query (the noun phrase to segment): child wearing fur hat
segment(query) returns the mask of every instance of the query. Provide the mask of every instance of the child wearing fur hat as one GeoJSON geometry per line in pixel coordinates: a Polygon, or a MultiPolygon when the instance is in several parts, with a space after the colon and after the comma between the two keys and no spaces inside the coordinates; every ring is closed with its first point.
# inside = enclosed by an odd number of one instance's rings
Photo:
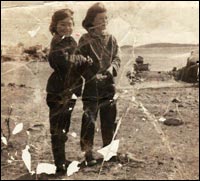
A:
{"type": "Polygon", "coordinates": [[[115,126],[115,122],[117,111],[116,104],[113,104],[113,98],[115,94],[115,83],[114,79],[117,75],[120,65],[120,61],[117,41],[111,34],[106,33],[107,19],[107,10],[102,3],[94,3],[88,10],[85,18],[82,23],[83,27],[87,30],[87,33],[82,36],[79,41],[78,49],[82,55],[86,57],[88,56],[92,58],[93,64],[84,71],[82,75],[85,79],[85,84],[82,97],[83,105],[84,112],[82,117],[81,138],[80,142],[82,151],[85,151],[85,158],[88,165],[93,165],[97,163],[93,155],[93,145],[95,129],[95,124],[97,117],[98,112],[100,112],[101,129],[103,142],[103,147],[111,143],[113,137],[115,126]]]}

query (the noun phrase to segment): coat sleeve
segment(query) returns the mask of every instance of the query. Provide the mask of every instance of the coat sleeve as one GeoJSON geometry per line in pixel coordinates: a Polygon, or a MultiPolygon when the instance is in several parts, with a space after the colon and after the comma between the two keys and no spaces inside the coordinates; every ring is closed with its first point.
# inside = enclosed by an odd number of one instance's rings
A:
{"type": "Polygon", "coordinates": [[[76,54],[79,54],[85,57],[89,56],[88,55],[88,47],[89,43],[87,39],[86,39],[84,35],[80,38],[77,49],[76,54]]]}
{"type": "Polygon", "coordinates": [[[69,51],[68,51],[62,47],[59,43],[55,44],[56,43],[52,43],[51,48],[48,59],[50,66],[56,71],[63,73],[67,72],[67,71],[71,65],[78,67],[82,65],[87,60],[81,55],[76,55],[73,53],[69,51]]]}
{"type": "Polygon", "coordinates": [[[112,41],[113,51],[112,60],[111,64],[113,68],[113,75],[114,77],[117,76],[120,66],[121,62],[119,54],[119,47],[115,38],[115,37],[112,36],[112,41]]]}
{"type": "Polygon", "coordinates": [[[89,63],[87,62],[88,52],[89,51],[88,44],[89,46],[87,39],[83,36],[82,36],[79,41],[78,46],[75,53],[78,58],[79,55],[80,59],[79,57],[79,63],[78,65],[80,66],[77,66],[78,71],[83,75],[86,72],[84,71],[89,71],[88,66],[89,68],[89,63]],[[83,59],[84,59],[84,61],[80,61],[83,59]]]}
{"type": "Polygon", "coordinates": [[[66,60],[66,56],[65,51],[63,45],[61,45],[60,40],[59,41],[57,37],[54,37],[51,42],[51,46],[48,58],[49,63],[51,67],[52,68],[57,72],[64,73],[66,72],[69,65],[69,61],[66,60]]]}

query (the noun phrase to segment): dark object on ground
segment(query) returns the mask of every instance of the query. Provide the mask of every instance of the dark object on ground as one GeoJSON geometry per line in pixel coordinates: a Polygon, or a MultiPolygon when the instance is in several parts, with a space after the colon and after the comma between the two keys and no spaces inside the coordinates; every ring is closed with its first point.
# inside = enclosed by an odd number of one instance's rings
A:
{"type": "Polygon", "coordinates": [[[136,61],[137,64],[143,64],[144,62],[144,58],[142,56],[138,56],[135,61],[136,61]]]}
{"type": "Polygon", "coordinates": [[[26,85],[24,84],[20,84],[19,87],[26,87],[26,85]]]}
{"type": "Polygon", "coordinates": [[[188,67],[186,66],[177,70],[173,70],[169,73],[172,75],[173,75],[173,76],[176,81],[180,80],[188,83],[197,83],[199,80],[198,70],[199,68],[197,64],[195,65],[193,65],[188,67]]]}
{"type": "Polygon", "coordinates": [[[17,85],[14,83],[9,83],[8,86],[11,87],[15,87],[17,85]]]}
{"type": "Polygon", "coordinates": [[[175,98],[171,101],[174,103],[181,103],[181,101],[177,98],[175,98]]]}
{"type": "Polygon", "coordinates": [[[135,61],[137,63],[135,64],[134,65],[134,70],[137,72],[145,71],[149,71],[149,64],[147,63],[148,64],[144,64],[144,58],[142,56],[138,56],[135,61]]]}
{"type": "Polygon", "coordinates": [[[179,80],[189,83],[195,83],[199,82],[199,52],[197,51],[192,51],[190,57],[188,57],[186,66],[183,67],[177,70],[174,66],[173,70],[171,72],[172,75],[174,76],[175,80],[179,80]]]}
{"type": "Polygon", "coordinates": [[[12,56],[6,55],[2,55],[1,58],[2,63],[3,62],[10,61],[14,61],[14,58],[12,56]]]}
{"type": "Polygon", "coordinates": [[[43,46],[38,45],[34,46],[27,48],[24,49],[23,53],[28,54],[30,57],[39,59],[41,61],[47,61],[48,59],[48,52],[49,52],[48,48],[41,49],[43,48],[41,47],[43,46]]]}
{"type": "Polygon", "coordinates": [[[128,71],[126,75],[126,76],[128,79],[130,83],[130,85],[133,85],[137,82],[141,82],[141,77],[138,73],[134,72],[128,71]]]}
{"type": "Polygon", "coordinates": [[[179,119],[175,118],[169,118],[165,120],[164,123],[165,125],[172,126],[178,126],[183,124],[183,121],[179,119]]]}
{"type": "Polygon", "coordinates": [[[136,72],[139,71],[149,71],[149,64],[148,63],[146,64],[134,64],[134,69],[136,72]]]}
{"type": "Polygon", "coordinates": [[[173,71],[177,71],[177,67],[175,67],[171,70],[173,71]]]}
{"type": "Polygon", "coordinates": [[[41,61],[48,61],[48,59],[49,49],[46,47],[43,48],[41,45],[37,45],[29,47],[24,47],[24,45],[20,43],[19,44],[16,48],[15,46],[12,51],[10,49],[9,51],[11,52],[6,52],[6,54],[1,55],[1,60],[2,62],[13,61],[18,61],[16,60],[25,61],[30,61],[34,60],[41,61]],[[16,51],[16,52],[13,51],[17,50],[16,51]],[[15,57],[14,55],[15,53],[15,57]]]}
{"type": "Polygon", "coordinates": [[[24,53],[28,53],[27,54],[35,56],[35,54],[38,52],[36,51],[40,48],[37,46],[33,46],[31,47],[30,47],[26,49],[24,49],[24,53]]]}
{"type": "Polygon", "coordinates": [[[184,81],[185,82],[192,83],[196,83],[198,78],[197,71],[198,73],[198,65],[196,65],[198,64],[194,65],[187,67],[187,66],[182,68],[180,71],[180,80],[184,81]]]}

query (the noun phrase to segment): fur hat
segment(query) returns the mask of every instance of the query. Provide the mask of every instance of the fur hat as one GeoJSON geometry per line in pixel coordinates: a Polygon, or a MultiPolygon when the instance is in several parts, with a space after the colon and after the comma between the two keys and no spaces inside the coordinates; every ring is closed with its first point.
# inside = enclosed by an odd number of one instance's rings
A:
{"type": "Polygon", "coordinates": [[[92,26],[93,28],[93,22],[97,14],[107,12],[107,10],[104,5],[104,4],[97,2],[99,3],[96,3],[89,8],[87,12],[86,16],[82,23],[82,25],[88,32],[92,26]]]}

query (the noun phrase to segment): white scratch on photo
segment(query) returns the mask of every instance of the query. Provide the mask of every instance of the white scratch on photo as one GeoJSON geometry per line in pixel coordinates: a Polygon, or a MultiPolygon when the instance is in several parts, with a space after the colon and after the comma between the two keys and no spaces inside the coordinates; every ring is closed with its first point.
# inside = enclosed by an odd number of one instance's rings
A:
{"type": "Polygon", "coordinates": [[[32,38],[35,37],[40,29],[40,27],[37,28],[37,29],[30,31],[28,31],[28,33],[32,38]]]}
{"type": "Polygon", "coordinates": [[[70,176],[74,174],[74,173],[79,171],[80,167],[78,167],[78,164],[81,162],[75,161],[74,161],[68,166],[67,171],[67,176],[70,176]]]}
{"type": "Polygon", "coordinates": [[[13,136],[14,135],[22,131],[23,127],[23,123],[20,123],[16,125],[12,132],[13,136]]]}
{"type": "Polygon", "coordinates": [[[46,163],[39,163],[37,166],[36,170],[36,174],[46,173],[47,174],[55,174],[56,170],[56,166],[52,164],[46,163]]]}

